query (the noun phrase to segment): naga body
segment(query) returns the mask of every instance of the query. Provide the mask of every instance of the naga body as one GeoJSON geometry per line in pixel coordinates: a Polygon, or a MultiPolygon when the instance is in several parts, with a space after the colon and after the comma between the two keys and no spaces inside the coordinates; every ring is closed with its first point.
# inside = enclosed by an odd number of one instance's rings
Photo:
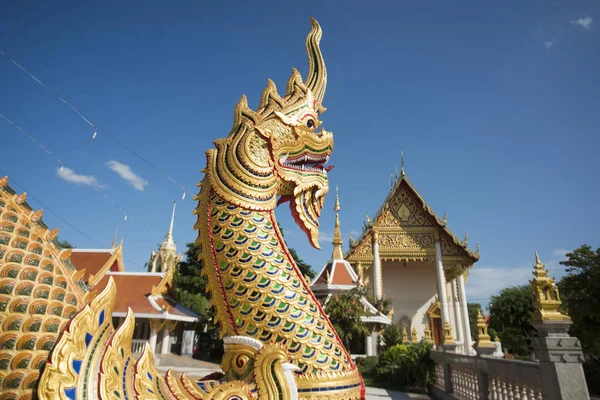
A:
{"type": "MultiPolygon", "coordinates": [[[[132,355],[131,342],[135,323],[132,311],[118,328],[112,325],[112,312],[116,291],[113,281],[98,296],[91,295],[70,263],[68,250],[61,251],[51,242],[56,234],[34,225],[39,216],[19,204],[18,195],[3,195],[2,214],[15,214],[22,225],[31,227],[39,252],[37,267],[45,268],[50,281],[62,281],[61,290],[48,289],[51,299],[45,302],[44,312],[61,308],[58,317],[38,318],[43,326],[29,333],[30,319],[16,321],[0,308],[1,327],[17,327],[10,352],[0,351],[0,367],[4,356],[7,365],[22,365],[22,369],[8,376],[0,370],[3,389],[8,381],[14,386],[7,399],[30,399],[35,397],[50,399],[275,399],[364,399],[364,385],[357,369],[287,249],[275,219],[274,210],[280,204],[289,202],[292,214],[314,247],[318,247],[318,221],[328,187],[327,162],[333,148],[333,134],[319,129],[327,78],[325,66],[319,46],[322,29],[313,19],[306,44],[309,58],[309,71],[306,80],[294,69],[283,98],[278,93],[273,82],[269,81],[256,111],[250,109],[244,96],[235,108],[233,128],[227,138],[215,140],[215,148],[207,151],[205,176],[199,185],[196,228],[207,289],[225,345],[225,352],[221,365],[224,376],[196,381],[169,372],[163,377],[156,370],[149,346],[137,361],[132,355]],[[32,351],[22,340],[30,336],[34,338],[32,351]]],[[[0,241],[0,255],[18,278],[37,271],[26,258],[7,258],[0,241]]],[[[17,305],[17,291],[0,298],[17,305]]],[[[30,293],[43,285],[32,283],[30,293]]]]}

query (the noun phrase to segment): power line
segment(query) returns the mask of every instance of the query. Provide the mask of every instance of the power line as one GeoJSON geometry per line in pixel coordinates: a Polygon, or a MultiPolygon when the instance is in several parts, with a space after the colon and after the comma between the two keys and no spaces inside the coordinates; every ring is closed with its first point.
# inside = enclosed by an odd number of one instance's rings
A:
{"type": "MultiPolygon", "coordinates": [[[[135,221],[141,225],[147,230],[151,233],[158,237],[162,237],[159,234],[143,222],[133,216],[117,203],[100,190],[97,184],[90,184],[90,186],[107,201],[114,206],[120,210],[124,215],[124,219],[127,220],[129,218],[135,221]]],[[[0,113],[0,117],[9,123],[19,131],[29,138],[35,144],[42,149],[60,165],[60,170],[61,172],[64,168],[68,168],[66,164],[57,156],[45,147],[39,142],[31,135],[7,117],[0,113]]]]}
{"type": "MultiPolygon", "coordinates": [[[[31,135],[11,120],[0,113],[0,117],[9,123],[19,131],[29,138],[34,143],[42,149],[60,165],[60,171],[64,168],[68,168],[66,164],[58,157],[39,142],[31,135]]],[[[127,211],[101,191],[97,185],[92,184],[91,187],[107,201],[120,210],[124,215],[124,219],[127,221],[128,217],[140,224],[149,232],[158,237],[162,237],[142,221],[132,216],[127,211]]],[[[63,219],[59,217],[64,222],[75,229],[80,233],[97,244],[104,246],[73,226],[63,219]]],[[[202,265],[196,259],[191,259],[192,262],[202,267],[202,265]]],[[[133,265],[140,266],[137,264],[132,262],[133,265]]],[[[46,207],[38,200],[45,209],[46,207]]],[[[4,176],[8,174],[3,172],[4,176]]],[[[51,211],[54,215],[58,215],[51,211]]],[[[18,185],[22,188],[24,187],[18,185]]]]}
{"type": "Polygon", "coordinates": [[[183,191],[182,199],[185,199],[187,193],[193,194],[193,192],[188,190],[182,185],[165,172],[153,164],[130,147],[118,138],[99,126],[100,125],[94,123],[75,107],[44,83],[9,56],[0,49],[0,54],[4,56],[9,61],[21,70],[36,82],[44,88],[60,101],[67,106],[94,129],[92,138],[94,139],[99,131],[105,134],[116,142],[132,154],[159,173],[165,177],[174,184],[180,187],[183,191]]]}
{"type": "MultiPolygon", "coordinates": [[[[81,230],[65,219],[36,197],[32,193],[27,190],[20,184],[14,179],[10,176],[10,185],[19,187],[22,192],[26,192],[28,198],[32,198],[40,204],[44,210],[49,212],[68,226],[89,240],[102,248],[109,248],[93,238],[81,230]]],[[[140,265],[130,260],[126,259],[124,260],[140,268],[145,268],[140,265]]],[[[0,172],[4,176],[9,176],[5,171],[0,168],[0,172]]]]}

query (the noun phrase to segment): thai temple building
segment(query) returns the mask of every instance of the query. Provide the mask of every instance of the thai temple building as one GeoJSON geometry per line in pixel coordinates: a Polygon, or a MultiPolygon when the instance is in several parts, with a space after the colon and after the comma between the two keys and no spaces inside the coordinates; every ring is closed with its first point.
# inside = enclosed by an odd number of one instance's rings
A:
{"type": "Polygon", "coordinates": [[[117,288],[117,296],[113,314],[113,324],[118,327],[124,319],[130,307],[135,314],[136,319],[132,345],[134,354],[141,354],[147,342],[155,354],[167,354],[180,351],[172,346],[181,343],[182,330],[185,323],[195,322],[200,316],[175,302],[172,295],[173,285],[172,281],[175,267],[182,257],[181,252],[178,256],[173,236],[174,206],[169,230],[157,253],[153,251],[148,267],[148,272],[130,272],[125,270],[123,258],[123,242],[115,247],[116,235],[111,249],[72,249],[71,260],[75,268],[83,274],[83,279],[95,296],[104,289],[112,276],[117,288]]]}
{"type": "MultiPolygon", "coordinates": [[[[406,176],[402,162],[401,174],[393,177],[391,190],[373,219],[368,217],[358,241],[350,240],[350,248],[344,258],[354,267],[359,280],[364,282],[375,300],[387,299],[393,307],[393,323],[397,324],[409,341],[428,340],[439,348],[444,342],[455,341],[459,352],[471,355],[473,342],[468,316],[465,283],[470,270],[479,258],[479,249],[475,252],[468,248],[467,237],[461,240],[448,229],[445,215],[442,219],[433,211],[406,176]]],[[[374,334],[373,347],[367,354],[376,354],[377,340],[374,334]]]]}
{"type": "MultiPolygon", "coordinates": [[[[340,207],[338,192],[336,187],[336,195],[334,209],[336,215],[334,233],[332,244],[333,248],[331,259],[321,270],[316,276],[310,288],[322,305],[326,305],[332,296],[343,291],[353,289],[360,285],[364,285],[360,277],[354,270],[350,263],[344,259],[343,249],[342,251],[343,242],[341,232],[339,215],[340,207]]],[[[366,315],[360,317],[370,331],[375,332],[392,323],[390,316],[384,314],[380,311],[363,296],[361,302],[366,315]]],[[[372,355],[373,343],[372,344],[373,335],[370,335],[365,338],[365,344],[364,348],[366,355],[372,355]]],[[[357,355],[355,349],[349,349],[353,355],[357,355]]]]}

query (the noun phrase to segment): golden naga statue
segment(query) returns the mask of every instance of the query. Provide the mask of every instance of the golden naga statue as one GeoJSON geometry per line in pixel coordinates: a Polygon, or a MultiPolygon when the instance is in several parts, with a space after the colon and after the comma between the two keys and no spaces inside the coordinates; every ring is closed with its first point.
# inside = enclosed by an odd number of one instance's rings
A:
{"type": "Polygon", "coordinates": [[[274,211],[277,205],[288,201],[293,215],[313,246],[318,247],[318,222],[325,195],[328,191],[327,162],[333,147],[333,134],[318,129],[327,79],[325,66],[319,46],[322,32],[314,19],[306,43],[309,59],[308,77],[305,82],[294,68],[284,97],[279,96],[273,82],[269,80],[257,111],[249,110],[245,96],[235,108],[234,125],[228,137],[214,141],[216,148],[207,151],[207,164],[196,207],[198,236],[211,304],[215,309],[225,346],[221,367],[224,373],[197,380],[167,372],[163,377],[154,366],[149,345],[137,361],[130,348],[136,320],[131,310],[118,329],[112,325],[112,313],[117,289],[112,279],[99,295],[91,294],[70,261],[70,250],[62,250],[54,244],[57,232],[48,230],[41,222],[41,211],[33,211],[27,206],[24,195],[17,195],[8,187],[7,177],[0,179],[0,372],[1,399],[284,399],[363,399],[366,391],[360,374],[288,251],[276,223],[274,211]]]}

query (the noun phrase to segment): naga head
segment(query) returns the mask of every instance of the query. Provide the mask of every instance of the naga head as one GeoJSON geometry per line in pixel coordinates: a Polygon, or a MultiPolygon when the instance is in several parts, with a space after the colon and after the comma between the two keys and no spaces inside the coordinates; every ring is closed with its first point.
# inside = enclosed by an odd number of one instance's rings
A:
{"type": "Polygon", "coordinates": [[[329,189],[327,172],[333,167],[325,167],[333,148],[333,137],[331,133],[319,128],[321,124],[319,117],[325,110],[322,103],[326,87],[327,75],[319,44],[322,32],[318,23],[311,18],[312,29],[307,38],[306,43],[309,61],[309,72],[305,82],[297,70],[293,69],[284,97],[280,97],[274,84],[270,79],[262,95],[258,109],[254,111],[249,108],[244,95],[235,109],[233,129],[227,138],[215,141],[216,148],[208,151],[207,175],[213,189],[223,198],[239,206],[256,210],[272,210],[279,204],[289,201],[292,214],[314,247],[318,248],[319,219],[325,196],[329,189]]]}

